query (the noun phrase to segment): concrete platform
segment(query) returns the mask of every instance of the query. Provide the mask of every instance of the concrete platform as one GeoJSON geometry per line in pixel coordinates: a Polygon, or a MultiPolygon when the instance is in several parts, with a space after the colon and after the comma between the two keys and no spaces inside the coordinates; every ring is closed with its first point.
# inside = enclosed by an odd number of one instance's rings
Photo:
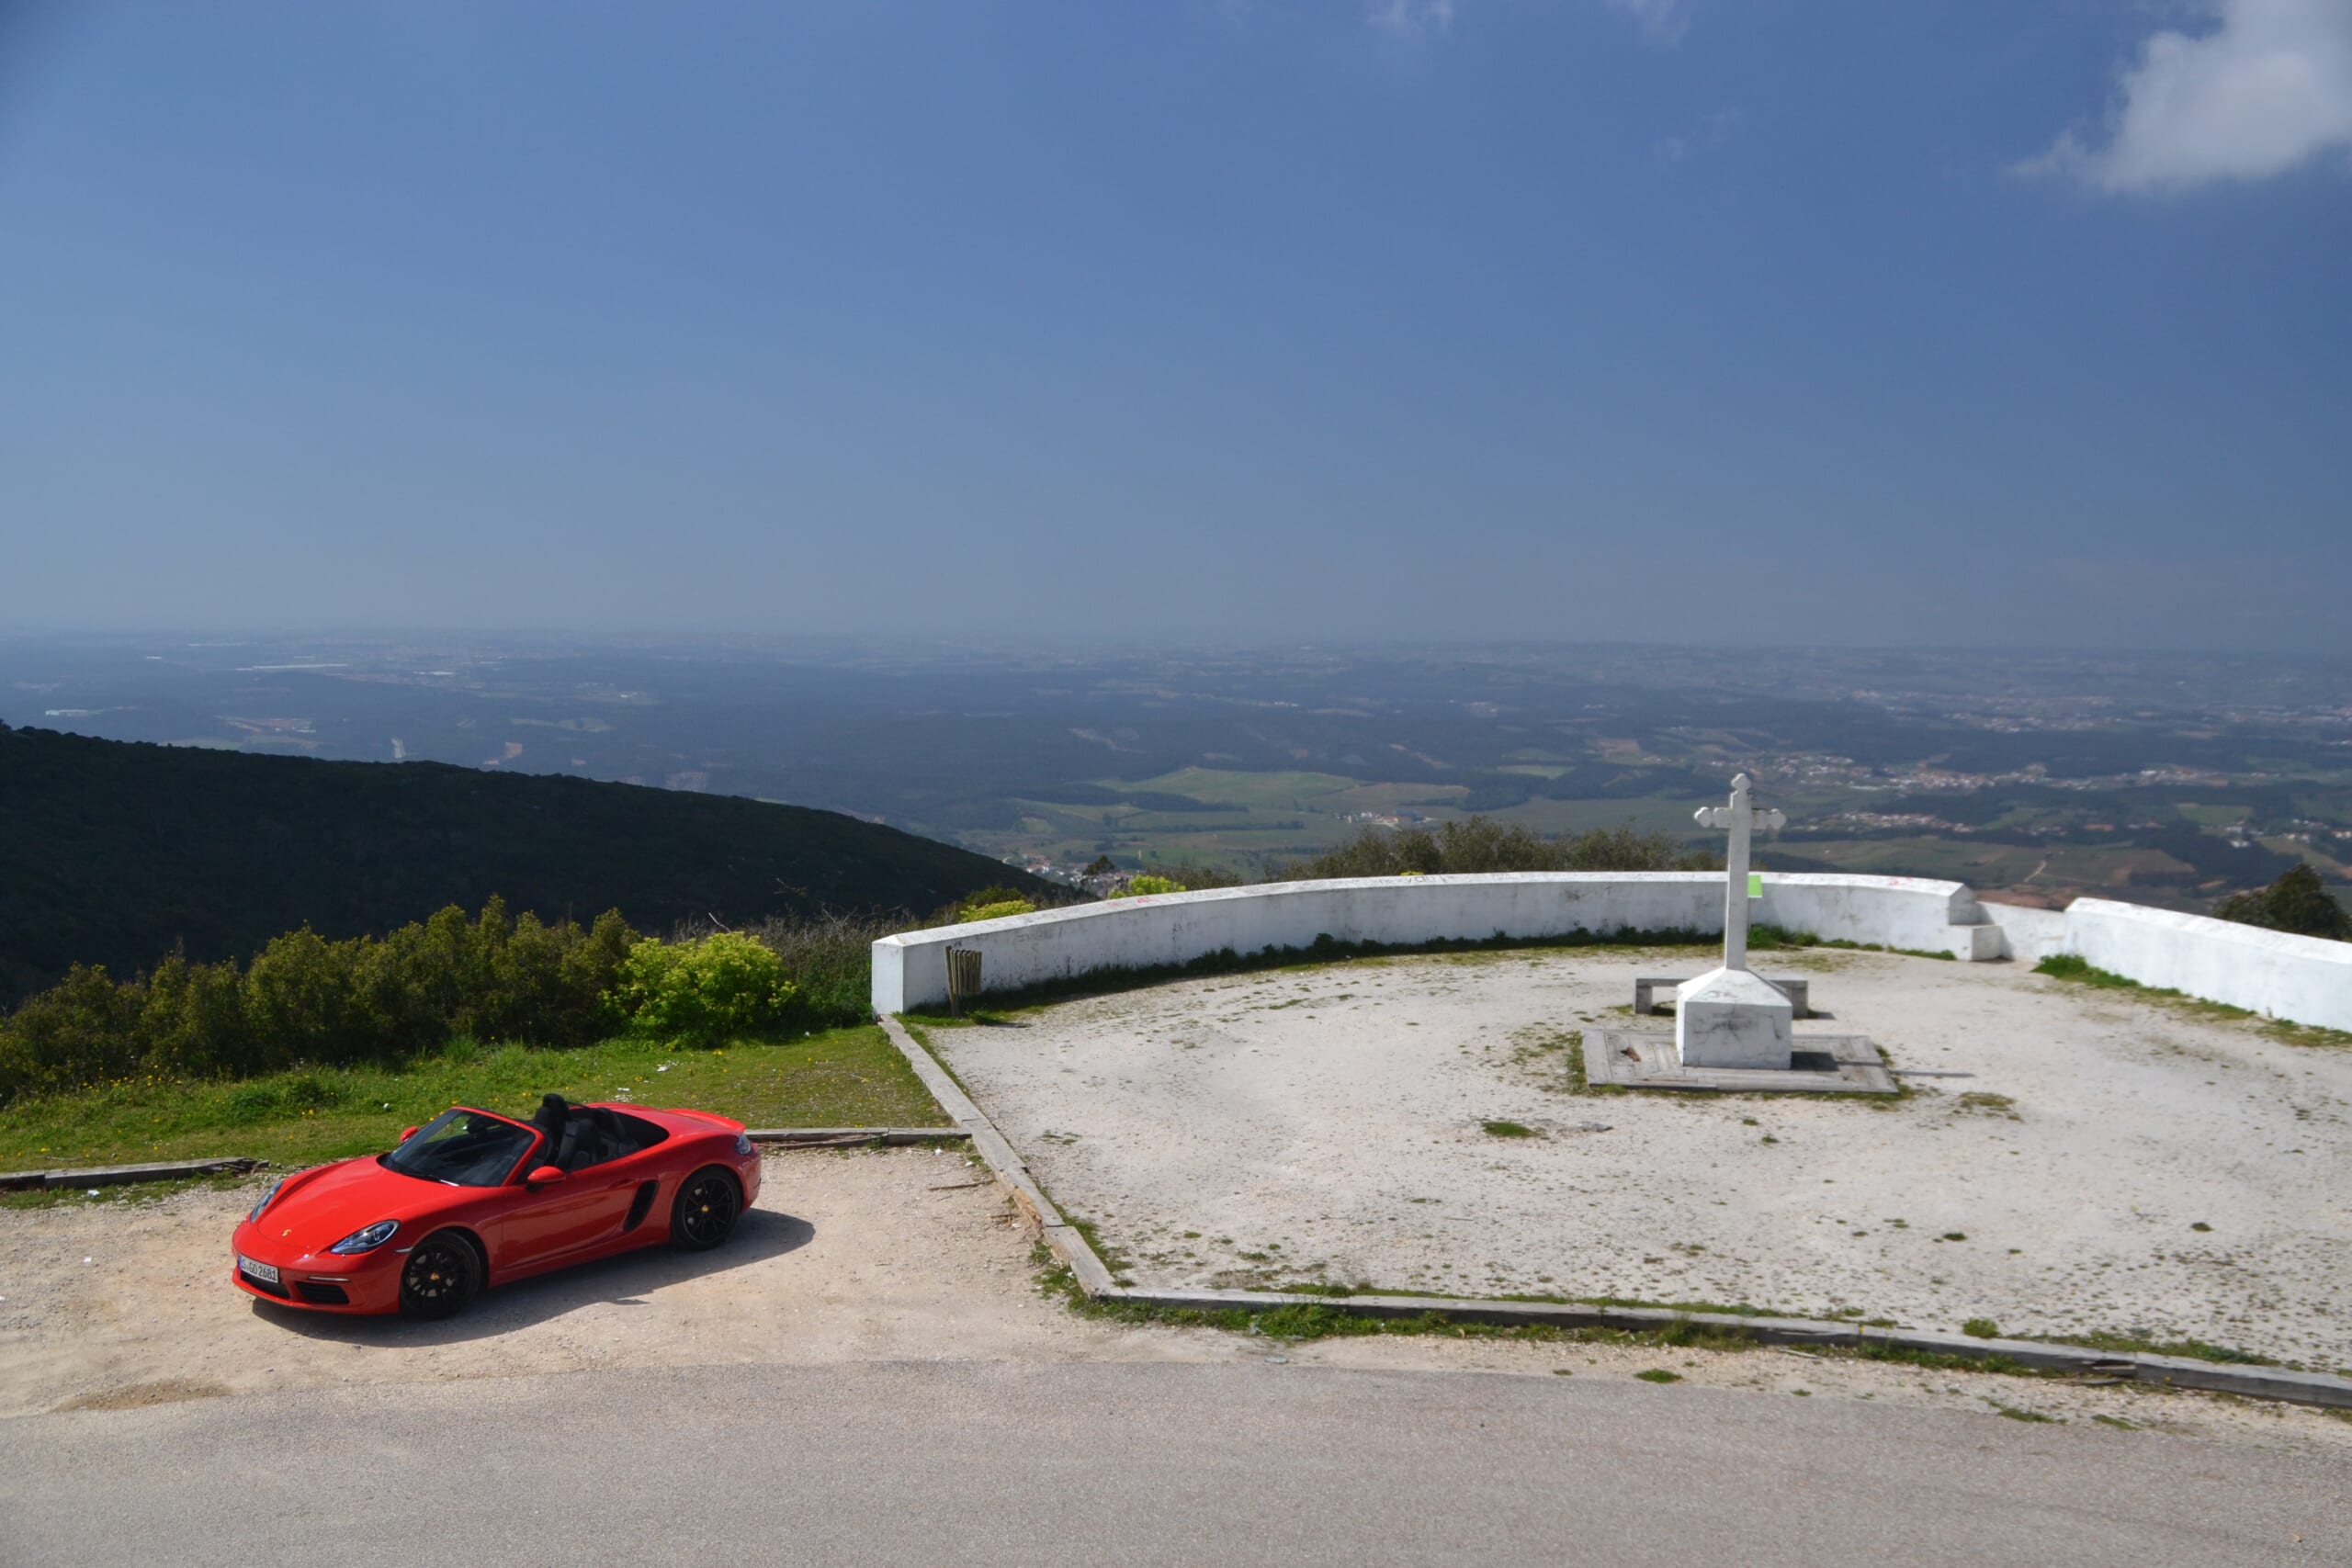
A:
{"type": "Polygon", "coordinates": [[[1815,1028],[1869,1038],[1906,1093],[1574,1093],[1566,1049],[1612,1031],[1669,1032],[1623,1010],[1634,977],[1695,972],[1713,954],[1690,949],[1437,953],[1213,976],[1023,1009],[1006,1028],[933,1026],[926,1034],[1056,1203],[1085,1222],[1139,1289],[1275,1290],[1302,1281],[1464,1296],[1544,1294],[1746,1303],[1793,1315],[1885,1317],[1941,1332],[1988,1316],[2008,1336],[2137,1331],[2157,1340],[2189,1337],[2326,1369],[2346,1365],[2344,1323],[2352,1322],[2352,1223],[2333,1137],[2352,1124],[2352,1055],[2272,1037],[2258,1020],[2228,1020],[2006,966],[1841,950],[1775,953],[1771,973],[1807,976],[1838,1020],[1792,1031],[1811,1049],[1815,1028]],[[1497,1136],[1487,1123],[1515,1122],[1533,1136],[1497,1136]]]}
{"type": "Polygon", "coordinates": [[[1796,1035],[1790,1069],[1688,1066],[1679,1059],[1673,1036],[1657,1031],[1589,1031],[1584,1049],[1587,1081],[1592,1085],[1612,1084],[1630,1089],[1694,1092],[1896,1094],[1897,1089],[1876,1047],[1864,1035],[1796,1035]]]}

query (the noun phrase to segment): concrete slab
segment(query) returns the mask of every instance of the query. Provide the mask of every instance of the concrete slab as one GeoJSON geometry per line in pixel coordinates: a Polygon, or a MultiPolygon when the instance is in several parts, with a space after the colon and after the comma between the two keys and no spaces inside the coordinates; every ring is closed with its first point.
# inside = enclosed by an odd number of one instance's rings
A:
{"type": "Polygon", "coordinates": [[[1784,1069],[1696,1066],[1680,1060],[1673,1037],[1657,1031],[1588,1031],[1584,1050],[1588,1082],[1635,1089],[1688,1092],[1897,1094],[1898,1090],[1877,1048],[1863,1035],[1794,1035],[1790,1067],[1784,1069]]]}

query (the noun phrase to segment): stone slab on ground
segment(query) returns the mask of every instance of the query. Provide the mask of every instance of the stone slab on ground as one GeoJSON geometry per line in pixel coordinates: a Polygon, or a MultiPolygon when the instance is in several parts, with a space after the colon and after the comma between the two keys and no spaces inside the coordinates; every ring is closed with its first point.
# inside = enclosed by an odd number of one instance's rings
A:
{"type": "Polygon", "coordinates": [[[1588,1031],[1583,1057],[1589,1082],[1641,1089],[1709,1093],[1827,1093],[1894,1095],[1899,1092],[1876,1049],[1864,1035],[1794,1035],[1791,1067],[1783,1069],[1692,1066],[1679,1060],[1673,1037],[1659,1031],[1588,1031]]]}

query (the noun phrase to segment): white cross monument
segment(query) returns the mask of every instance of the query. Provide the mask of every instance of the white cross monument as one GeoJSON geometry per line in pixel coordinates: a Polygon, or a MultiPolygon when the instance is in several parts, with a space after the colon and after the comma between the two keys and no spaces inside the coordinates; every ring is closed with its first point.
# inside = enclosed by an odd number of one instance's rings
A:
{"type": "Polygon", "coordinates": [[[1751,802],[1749,775],[1736,774],[1728,806],[1699,808],[1694,818],[1701,826],[1729,829],[1724,922],[1724,951],[1723,965],[1677,987],[1676,1053],[1685,1066],[1788,1069],[1792,1066],[1792,1005],[1786,996],[1747,968],[1750,835],[1752,828],[1780,829],[1787,818],[1779,809],[1756,810],[1751,802]]]}

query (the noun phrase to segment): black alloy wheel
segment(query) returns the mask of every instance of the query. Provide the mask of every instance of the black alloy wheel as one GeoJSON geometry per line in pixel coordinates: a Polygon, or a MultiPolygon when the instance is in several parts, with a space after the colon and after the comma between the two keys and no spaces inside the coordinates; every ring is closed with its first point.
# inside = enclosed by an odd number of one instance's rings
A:
{"type": "Polygon", "coordinates": [[[458,1314],[479,1292],[481,1281],[481,1264],[471,1245],[456,1232],[443,1231],[428,1235],[409,1253],[402,1265],[400,1310],[408,1316],[425,1319],[443,1319],[458,1314]]]}
{"type": "Polygon", "coordinates": [[[725,1241],[734,1227],[741,1207],[740,1192],[733,1176],[720,1168],[711,1167],[695,1171],[682,1187],[673,1204],[670,1231],[671,1245],[682,1251],[700,1251],[714,1247],[725,1241]]]}

